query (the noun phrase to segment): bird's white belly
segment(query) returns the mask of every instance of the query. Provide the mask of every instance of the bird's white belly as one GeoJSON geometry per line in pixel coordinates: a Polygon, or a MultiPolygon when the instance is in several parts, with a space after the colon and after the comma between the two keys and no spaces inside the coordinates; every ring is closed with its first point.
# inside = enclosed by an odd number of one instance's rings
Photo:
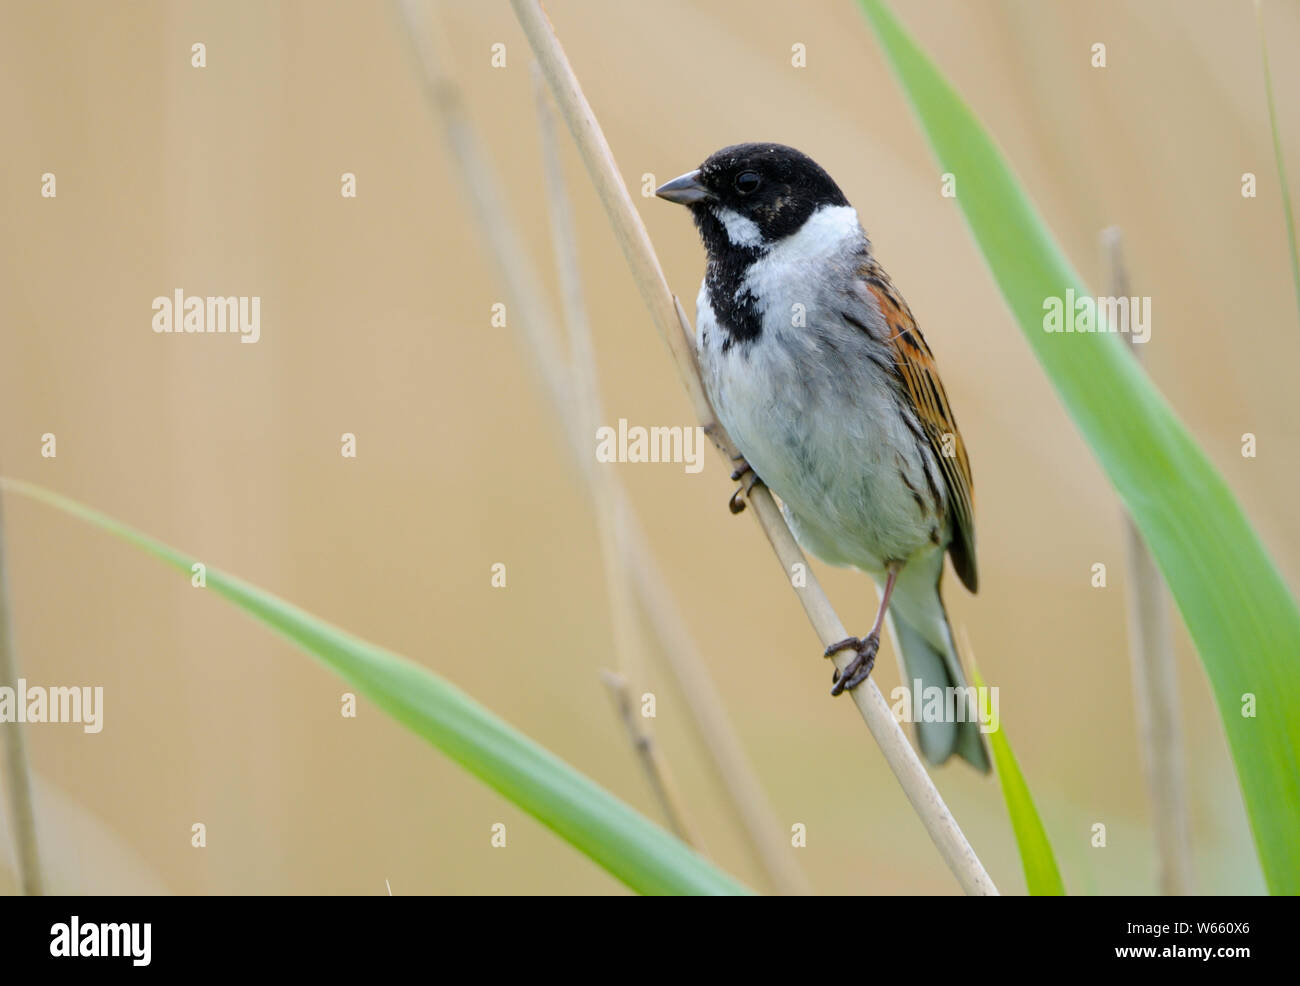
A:
{"type": "Polygon", "coordinates": [[[850,353],[851,336],[828,345],[826,331],[789,331],[767,322],[763,336],[753,344],[722,347],[727,337],[702,290],[699,301],[697,338],[707,390],[721,421],[755,472],[781,499],[799,543],[823,560],[880,574],[889,562],[903,561],[942,535],[935,513],[919,503],[913,491],[927,492],[925,454],[898,415],[895,390],[886,374],[850,353]]]}

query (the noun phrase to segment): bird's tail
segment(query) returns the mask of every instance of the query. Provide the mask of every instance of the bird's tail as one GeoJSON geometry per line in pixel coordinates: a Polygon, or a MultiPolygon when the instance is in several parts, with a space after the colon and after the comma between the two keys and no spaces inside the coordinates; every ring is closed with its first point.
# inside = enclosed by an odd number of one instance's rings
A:
{"type": "Polygon", "coordinates": [[[918,745],[927,762],[938,766],[955,754],[986,774],[991,770],[988,748],[980,726],[980,716],[973,689],[969,689],[937,583],[927,591],[924,586],[899,586],[890,607],[889,616],[901,664],[903,681],[910,695],[918,745]]]}

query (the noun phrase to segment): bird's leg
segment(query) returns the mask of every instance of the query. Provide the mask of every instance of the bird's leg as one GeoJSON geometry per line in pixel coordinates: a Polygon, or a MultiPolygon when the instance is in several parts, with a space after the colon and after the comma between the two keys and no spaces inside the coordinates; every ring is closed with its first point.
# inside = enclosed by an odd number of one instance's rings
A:
{"type": "Polygon", "coordinates": [[[879,646],[880,632],[900,566],[892,563],[888,569],[886,582],[875,621],[869,633],[863,638],[849,637],[826,648],[824,656],[828,658],[844,650],[853,649],[857,655],[842,672],[837,668],[833,674],[834,685],[830,693],[835,696],[846,690],[852,690],[868,678],[874,666],[875,656],[879,646]]]}
{"type": "Polygon", "coordinates": [[[733,461],[736,465],[729,478],[741,484],[729,499],[728,505],[732,514],[740,514],[745,508],[746,504],[744,499],[756,484],[761,482],[743,456],[733,456],[733,461]]]}

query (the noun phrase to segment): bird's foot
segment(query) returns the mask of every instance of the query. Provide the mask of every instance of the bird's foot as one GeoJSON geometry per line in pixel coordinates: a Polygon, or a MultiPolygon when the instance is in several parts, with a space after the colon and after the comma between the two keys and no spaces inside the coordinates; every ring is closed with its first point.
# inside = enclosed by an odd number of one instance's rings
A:
{"type": "Polygon", "coordinates": [[[851,637],[833,644],[826,649],[824,656],[828,658],[844,650],[854,650],[856,655],[842,673],[837,667],[833,674],[834,685],[830,693],[835,697],[846,690],[852,690],[868,678],[874,666],[875,657],[879,646],[879,632],[874,630],[864,638],[851,637]]]}
{"type": "Polygon", "coordinates": [[[728,504],[731,513],[736,515],[744,511],[746,505],[745,498],[756,484],[761,482],[750,466],[742,457],[734,460],[738,464],[729,477],[734,481],[738,481],[740,485],[730,498],[728,504]]]}

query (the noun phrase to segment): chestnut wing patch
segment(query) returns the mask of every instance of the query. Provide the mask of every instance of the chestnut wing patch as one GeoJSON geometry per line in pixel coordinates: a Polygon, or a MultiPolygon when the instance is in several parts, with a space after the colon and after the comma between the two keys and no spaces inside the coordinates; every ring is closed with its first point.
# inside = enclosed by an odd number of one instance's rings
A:
{"type": "Polygon", "coordinates": [[[937,459],[946,482],[953,516],[954,537],[948,548],[955,570],[970,592],[976,592],[978,584],[973,517],[973,481],[966,450],[937,370],[935,360],[908,307],[880,267],[872,260],[859,270],[865,286],[876,299],[888,330],[888,340],[893,352],[896,370],[937,459]]]}

